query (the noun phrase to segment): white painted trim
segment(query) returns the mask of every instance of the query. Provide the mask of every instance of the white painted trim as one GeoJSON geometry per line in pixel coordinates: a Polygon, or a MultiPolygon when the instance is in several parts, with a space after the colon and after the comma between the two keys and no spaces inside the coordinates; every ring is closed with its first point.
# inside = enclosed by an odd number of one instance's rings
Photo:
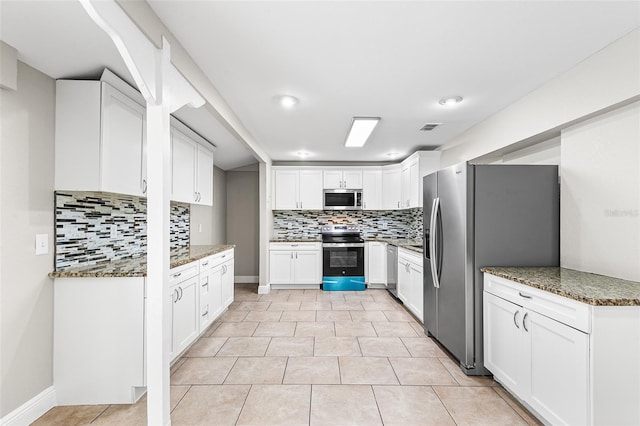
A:
{"type": "Polygon", "coordinates": [[[54,386],[50,386],[37,395],[26,402],[1,419],[0,422],[3,426],[10,426],[15,425],[17,426],[28,425],[32,423],[52,408],[58,405],[54,386]]]}
{"type": "Polygon", "coordinates": [[[270,290],[270,286],[268,285],[264,285],[266,286],[259,286],[258,289],[258,294],[269,294],[270,290]]]}
{"type": "Polygon", "coordinates": [[[259,276],[235,276],[234,278],[234,282],[237,283],[258,283],[259,281],[259,276]]]}

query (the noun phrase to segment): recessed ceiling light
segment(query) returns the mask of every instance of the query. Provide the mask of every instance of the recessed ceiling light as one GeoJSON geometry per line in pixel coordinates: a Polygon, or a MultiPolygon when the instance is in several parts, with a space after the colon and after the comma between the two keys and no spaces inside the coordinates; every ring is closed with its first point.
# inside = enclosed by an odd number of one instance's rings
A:
{"type": "Polygon", "coordinates": [[[439,104],[445,106],[453,106],[461,102],[462,102],[463,98],[460,96],[451,96],[453,97],[448,97],[440,99],[439,104]]]}
{"type": "Polygon", "coordinates": [[[277,99],[279,103],[282,107],[286,109],[290,109],[297,105],[299,101],[299,99],[293,96],[289,95],[282,95],[277,97],[277,99]]]}
{"type": "Polygon", "coordinates": [[[390,159],[394,159],[400,157],[402,154],[398,152],[389,152],[384,155],[390,158],[390,159]]]}
{"type": "Polygon", "coordinates": [[[312,155],[313,154],[307,151],[297,151],[296,153],[295,151],[295,155],[301,158],[306,158],[312,155]]]}
{"type": "Polygon", "coordinates": [[[380,120],[380,117],[354,117],[345,143],[345,147],[362,147],[366,142],[372,132],[380,120]]]}

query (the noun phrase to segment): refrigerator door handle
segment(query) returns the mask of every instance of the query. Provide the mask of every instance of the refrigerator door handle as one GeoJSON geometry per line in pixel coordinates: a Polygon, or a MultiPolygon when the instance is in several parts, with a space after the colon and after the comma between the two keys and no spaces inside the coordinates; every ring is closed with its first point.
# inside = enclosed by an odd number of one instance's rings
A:
{"type": "Polygon", "coordinates": [[[437,215],[439,207],[439,198],[437,197],[433,200],[430,221],[430,230],[429,249],[430,255],[431,273],[434,287],[439,288],[439,284],[437,268],[437,263],[435,253],[436,253],[437,235],[436,228],[435,228],[437,221],[437,215]]]}

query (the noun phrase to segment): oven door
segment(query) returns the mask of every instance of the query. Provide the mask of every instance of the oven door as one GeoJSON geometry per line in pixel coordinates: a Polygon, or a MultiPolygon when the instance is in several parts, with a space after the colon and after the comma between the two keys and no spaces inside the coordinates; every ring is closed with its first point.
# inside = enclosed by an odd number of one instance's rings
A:
{"type": "Polygon", "coordinates": [[[364,276],[364,244],[360,243],[351,244],[347,243],[325,243],[323,246],[323,276],[328,277],[353,276],[364,276]]]}

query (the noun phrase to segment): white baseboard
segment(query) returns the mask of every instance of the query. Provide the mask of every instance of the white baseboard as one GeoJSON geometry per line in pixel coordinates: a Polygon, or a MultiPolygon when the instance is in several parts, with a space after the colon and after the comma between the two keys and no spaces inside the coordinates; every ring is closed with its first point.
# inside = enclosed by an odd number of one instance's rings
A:
{"type": "Polygon", "coordinates": [[[52,408],[57,405],[57,400],[54,386],[51,386],[32,398],[10,413],[1,419],[0,422],[3,426],[27,426],[43,415],[52,408]]]}
{"type": "Polygon", "coordinates": [[[258,283],[259,281],[259,277],[257,276],[235,276],[234,278],[234,282],[237,283],[258,283]]]}
{"type": "Polygon", "coordinates": [[[270,287],[269,285],[265,285],[263,286],[259,286],[258,289],[258,294],[269,294],[270,292],[270,287]]]}

